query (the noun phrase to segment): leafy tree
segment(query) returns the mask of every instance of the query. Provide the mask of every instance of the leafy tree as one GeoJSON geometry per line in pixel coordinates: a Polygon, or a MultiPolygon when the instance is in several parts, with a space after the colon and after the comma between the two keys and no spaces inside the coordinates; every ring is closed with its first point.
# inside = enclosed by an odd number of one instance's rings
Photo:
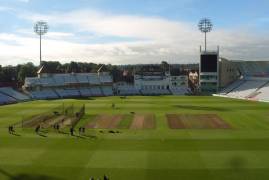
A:
{"type": "Polygon", "coordinates": [[[162,61],[161,64],[161,68],[166,71],[169,71],[169,66],[170,66],[166,61],[162,61]]]}
{"type": "Polygon", "coordinates": [[[18,75],[18,81],[20,82],[24,82],[25,78],[28,77],[34,77],[38,74],[37,73],[38,68],[35,66],[34,65],[34,64],[29,62],[29,63],[22,65],[19,66],[18,75]]]}

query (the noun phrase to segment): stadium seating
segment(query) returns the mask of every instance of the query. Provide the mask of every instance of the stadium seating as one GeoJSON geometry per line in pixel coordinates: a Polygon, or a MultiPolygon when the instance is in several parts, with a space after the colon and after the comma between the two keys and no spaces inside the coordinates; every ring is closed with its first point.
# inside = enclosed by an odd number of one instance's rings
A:
{"type": "Polygon", "coordinates": [[[77,81],[81,84],[89,84],[89,80],[87,74],[78,74],[76,75],[77,81]]]}
{"type": "Polygon", "coordinates": [[[112,86],[102,86],[102,90],[104,95],[107,96],[112,96],[113,94],[112,86]]]}
{"type": "Polygon", "coordinates": [[[31,97],[35,99],[40,99],[63,98],[75,97],[104,96],[108,96],[113,95],[112,85],[113,83],[112,77],[107,73],[80,73],[76,74],[75,72],[70,74],[54,74],[32,78],[26,78],[24,86],[25,90],[30,93],[31,97]],[[41,89],[47,89],[42,91],[38,90],[32,90],[35,89],[39,89],[39,87],[44,87],[41,89]]]}
{"type": "Polygon", "coordinates": [[[233,90],[229,93],[227,95],[231,97],[240,98],[248,98],[248,96],[252,94],[254,92],[261,86],[266,83],[263,81],[251,80],[247,80],[238,87],[233,90]]]}
{"type": "Polygon", "coordinates": [[[186,87],[182,88],[184,87],[180,88],[171,88],[170,90],[173,95],[184,95],[188,93],[189,93],[190,90],[186,87]]]}
{"type": "Polygon", "coordinates": [[[38,78],[34,78],[30,77],[32,78],[27,78],[26,77],[24,86],[29,87],[35,87],[35,86],[40,84],[40,82],[38,78]]]}
{"type": "Polygon", "coordinates": [[[73,75],[75,74],[65,74],[67,75],[63,76],[64,80],[64,83],[67,84],[74,84],[78,83],[78,82],[75,76],[73,75]]]}
{"type": "Polygon", "coordinates": [[[89,88],[79,88],[79,91],[82,97],[88,97],[92,96],[92,94],[89,88]]]}
{"type": "Polygon", "coordinates": [[[55,89],[55,90],[60,97],[63,98],[76,97],[80,97],[80,93],[79,90],[78,90],[74,88],[66,88],[64,89],[55,89]]]}
{"type": "Polygon", "coordinates": [[[51,78],[40,78],[39,80],[39,84],[44,87],[51,86],[55,84],[55,81],[51,78]]]}
{"type": "Polygon", "coordinates": [[[269,62],[267,61],[249,61],[243,62],[245,61],[241,61],[237,63],[237,65],[240,71],[244,76],[245,77],[252,77],[256,76],[265,77],[269,75],[269,62]]]}
{"type": "Polygon", "coordinates": [[[60,97],[54,92],[54,91],[50,89],[45,89],[47,90],[33,91],[29,92],[31,97],[34,99],[56,99],[60,97]]]}
{"type": "Polygon", "coordinates": [[[111,77],[112,76],[106,75],[101,75],[100,78],[101,83],[112,83],[113,81],[111,77]]]}
{"type": "Polygon", "coordinates": [[[155,90],[151,89],[144,89],[142,90],[141,91],[142,95],[168,95],[172,93],[168,90],[166,89],[153,89],[155,90]]]}
{"type": "Polygon", "coordinates": [[[55,81],[54,86],[64,86],[65,85],[64,76],[65,75],[56,74],[58,75],[56,75],[53,77],[54,81],[55,81]]]}
{"type": "Polygon", "coordinates": [[[117,91],[118,89],[118,95],[123,95],[127,96],[132,95],[140,95],[141,93],[132,85],[120,85],[122,86],[118,86],[117,91]]]}
{"type": "Polygon", "coordinates": [[[92,74],[88,76],[89,82],[90,84],[95,85],[100,85],[101,83],[99,78],[97,74],[92,74]]]}
{"type": "Polygon", "coordinates": [[[248,78],[241,79],[233,83],[220,92],[217,96],[229,97],[234,98],[244,99],[248,99],[260,101],[269,101],[269,78],[263,77],[246,77],[248,78]]]}
{"type": "Polygon", "coordinates": [[[0,103],[1,105],[6,104],[16,103],[17,101],[13,98],[11,97],[0,93],[0,103]]]}
{"type": "Polygon", "coordinates": [[[92,96],[103,96],[103,94],[100,88],[96,86],[97,87],[91,87],[90,90],[92,94],[92,96]]]}
{"type": "Polygon", "coordinates": [[[1,93],[11,97],[19,101],[26,101],[30,99],[29,97],[17,91],[16,91],[13,89],[9,87],[4,87],[6,88],[0,88],[0,91],[1,93]]]}
{"type": "Polygon", "coordinates": [[[265,101],[269,102],[269,82],[267,82],[264,86],[257,90],[255,94],[254,94],[252,98],[260,101],[265,101]]]}
{"type": "Polygon", "coordinates": [[[220,94],[225,95],[229,93],[240,86],[246,81],[244,80],[240,80],[242,79],[238,80],[232,83],[228,86],[222,90],[220,94]]]}

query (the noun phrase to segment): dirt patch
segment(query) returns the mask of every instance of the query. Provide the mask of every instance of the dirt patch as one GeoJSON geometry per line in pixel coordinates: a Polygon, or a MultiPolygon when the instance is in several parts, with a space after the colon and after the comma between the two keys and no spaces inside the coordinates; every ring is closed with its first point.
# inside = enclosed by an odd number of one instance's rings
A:
{"type": "Polygon", "coordinates": [[[155,118],[154,114],[136,114],[134,117],[133,121],[130,127],[130,129],[154,129],[156,126],[155,118]]]}
{"type": "Polygon", "coordinates": [[[167,114],[166,117],[168,122],[168,126],[172,129],[185,129],[185,125],[183,123],[179,118],[178,115],[174,114],[167,114]]]}
{"type": "Polygon", "coordinates": [[[53,118],[55,116],[51,115],[38,115],[33,117],[31,117],[33,118],[27,121],[23,121],[22,123],[22,127],[27,128],[32,128],[37,126],[43,123],[44,123],[49,120],[53,118]]]}
{"type": "Polygon", "coordinates": [[[232,127],[218,116],[219,115],[213,114],[186,114],[182,115],[174,114],[166,114],[168,125],[171,129],[229,129],[232,127]]]}
{"type": "Polygon", "coordinates": [[[65,108],[64,107],[66,106],[60,106],[56,108],[50,110],[41,114],[25,117],[23,117],[22,121],[18,123],[15,124],[15,126],[20,126],[23,128],[34,128],[40,125],[42,129],[43,128],[50,128],[54,126],[56,124],[60,125],[61,129],[63,127],[75,127],[76,125],[85,114],[85,105],[84,105],[78,109],[72,105],[65,108]],[[61,113],[61,112],[65,112],[66,113],[61,113]]]}
{"type": "Polygon", "coordinates": [[[63,119],[59,122],[60,128],[69,127],[71,127],[72,123],[74,120],[74,118],[67,117],[63,119]]]}
{"type": "Polygon", "coordinates": [[[93,120],[84,127],[88,128],[103,129],[114,129],[118,128],[118,124],[122,121],[123,117],[123,115],[106,115],[102,114],[97,116],[96,116],[93,120]]]}
{"type": "Polygon", "coordinates": [[[55,118],[53,118],[51,119],[46,121],[42,124],[40,125],[44,128],[48,128],[52,127],[56,124],[59,124],[64,121],[65,117],[65,116],[62,115],[55,118]]]}

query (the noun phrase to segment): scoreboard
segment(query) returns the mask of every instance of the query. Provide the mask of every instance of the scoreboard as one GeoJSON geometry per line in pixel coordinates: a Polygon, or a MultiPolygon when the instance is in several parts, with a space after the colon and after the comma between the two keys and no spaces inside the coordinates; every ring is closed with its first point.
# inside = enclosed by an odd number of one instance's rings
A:
{"type": "Polygon", "coordinates": [[[218,72],[218,55],[216,54],[201,54],[200,60],[201,62],[200,61],[201,69],[201,73],[206,72],[218,72]]]}

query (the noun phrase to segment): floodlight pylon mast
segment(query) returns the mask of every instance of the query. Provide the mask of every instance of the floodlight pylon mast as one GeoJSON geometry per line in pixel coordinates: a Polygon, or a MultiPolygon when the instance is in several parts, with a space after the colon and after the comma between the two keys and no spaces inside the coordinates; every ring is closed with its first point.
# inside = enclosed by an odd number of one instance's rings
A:
{"type": "Polygon", "coordinates": [[[207,33],[205,31],[205,51],[207,51],[207,33]]]}
{"type": "Polygon", "coordinates": [[[40,35],[40,60],[39,64],[41,67],[42,59],[42,41],[41,37],[42,35],[40,33],[39,37],[40,35]]]}
{"type": "Polygon", "coordinates": [[[40,60],[40,67],[42,63],[42,35],[46,34],[47,33],[49,28],[47,22],[43,21],[38,21],[34,26],[34,30],[37,35],[39,35],[40,45],[40,57],[39,62],[40,60]]]}
{"type": "Polygon", "coordinates": [[[200,31],[204,33],[205,35],[205,51],[207,51],[207,33],[211,31],[213,27],[213,25],[209,19],[205,18],[203,19],[201,19],[198,25],[200,31]]]}

